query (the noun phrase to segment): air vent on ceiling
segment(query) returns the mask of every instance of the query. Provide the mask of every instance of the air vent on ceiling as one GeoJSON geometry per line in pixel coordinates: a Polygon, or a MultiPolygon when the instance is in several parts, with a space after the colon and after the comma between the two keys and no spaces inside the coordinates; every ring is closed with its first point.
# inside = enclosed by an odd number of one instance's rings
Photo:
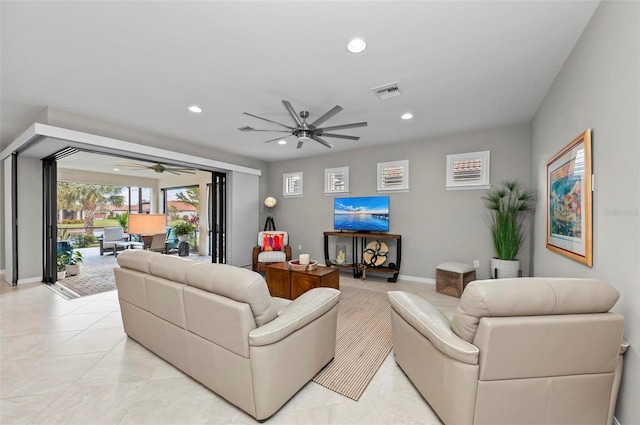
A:
{"type": "Polygon", "coordinates": [[[401,92],[396,82],[373,88],[372,91],[382,100],[401,95],[401,92]]]}
{"type": "Polygon", "coordinates": [[[244,126],[239,128],[239,130],[242,132],[247,132],[255,130],[252,127],[248,126],[244,126]]]}

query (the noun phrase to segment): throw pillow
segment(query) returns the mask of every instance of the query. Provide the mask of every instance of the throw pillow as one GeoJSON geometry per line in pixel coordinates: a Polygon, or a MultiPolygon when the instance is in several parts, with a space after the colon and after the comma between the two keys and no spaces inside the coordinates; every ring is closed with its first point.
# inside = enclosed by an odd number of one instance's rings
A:
{"type": "Polygon", "coordinates": [[[271,233],[263,233],[263,240],[262,251],[284,251],[284,234],[280,233],[275,234],[271,233]]]}

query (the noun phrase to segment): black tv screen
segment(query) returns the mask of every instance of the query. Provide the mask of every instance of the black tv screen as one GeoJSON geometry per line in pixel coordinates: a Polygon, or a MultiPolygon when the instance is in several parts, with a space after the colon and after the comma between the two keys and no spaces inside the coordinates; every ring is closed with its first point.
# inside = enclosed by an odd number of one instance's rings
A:
{"type": "Polygon", "coordinates": [[[372,196],[370,197],[358,197],[334,198],[334,229],[339,230],[362,232],[389,232],[389,196],[372,196]]]}

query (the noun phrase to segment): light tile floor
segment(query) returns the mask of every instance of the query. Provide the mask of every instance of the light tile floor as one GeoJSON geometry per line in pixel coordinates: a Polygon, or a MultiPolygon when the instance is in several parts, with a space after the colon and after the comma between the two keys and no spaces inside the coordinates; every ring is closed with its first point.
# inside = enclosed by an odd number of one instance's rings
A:
{"type": "MultiPolygon", "coordinates": [[[[256,424],[254,419],[184,374],[131,339],[123,332],[116,291],[109,292],[67,301],[40,283],[12,287],[0,280],[0,424],[256,424]]],[[[266,422],[272,424],[324,425],[329,424],[442,424],[396,364],[391,353],[357,403],[311,381],[266,422]]],[[[381,290],[409,287],[417,284],[399,283],[392,288],[382,281],[368,279],[366,283],[343,277],[340,284],[364,285],[381,290]]],[[[454,301],[443,298],[443,303],[450,307],[454,301]]]]}

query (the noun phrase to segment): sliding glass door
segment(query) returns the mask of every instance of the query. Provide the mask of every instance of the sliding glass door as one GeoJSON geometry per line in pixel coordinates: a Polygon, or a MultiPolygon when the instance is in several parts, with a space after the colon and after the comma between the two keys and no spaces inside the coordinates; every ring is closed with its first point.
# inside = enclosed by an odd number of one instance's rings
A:
{"type": "Polygon", "coordinates": [[[226,198],[227,194],[226,187],[226,174],[219,172],[212,172],[212,183],[208,185],[208,205],[209,213],[207,214],[208,220],[209,246],[209,250],[211,254],[213,263],[226,263],[227,259],[226,252],[226,198]]]}

